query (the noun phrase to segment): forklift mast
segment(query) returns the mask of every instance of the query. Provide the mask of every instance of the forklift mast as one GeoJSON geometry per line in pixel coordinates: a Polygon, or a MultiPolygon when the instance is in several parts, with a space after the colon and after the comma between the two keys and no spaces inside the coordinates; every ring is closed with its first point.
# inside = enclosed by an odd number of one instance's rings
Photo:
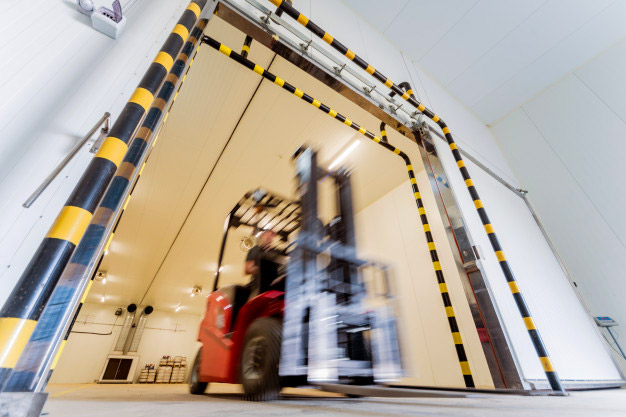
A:
{"type": "Polygon", "coordinates": [[[392,308],[388,305],[375,307],[366,305],[364,301],[368,294],[362,275],[365,268],[377,269],[376,274],[386,282],[387,270],[356,257],[354,216],[349,172],[342,170],[327,172],[318,166],[316,152],[309,148],[301,148],[295,155],[297,190],[301,203],[301,227],[292,251],[287,271],[282,347],[279,374],[285,378],[305,378],[310,382],[339,382],[364,383],[391,381],[402,376],[395,320],[392,308]],[[337,216],[326,225],[318,218],[318,181],[332,179],[336,185],[337,216]]]}

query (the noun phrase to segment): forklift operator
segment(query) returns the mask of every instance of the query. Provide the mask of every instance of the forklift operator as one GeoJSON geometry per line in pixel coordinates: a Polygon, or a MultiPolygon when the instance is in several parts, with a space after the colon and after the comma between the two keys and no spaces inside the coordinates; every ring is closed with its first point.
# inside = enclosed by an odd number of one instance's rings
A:
{"type": "Polygon", "coordinates": [[[278,251],[271,247],[273,241],[276,236],[276,232],[269,230],[264,230],[261,235],[257,245],[250,249],[247,255],[245,264],[244,273],[252,276],[250,283],[246,286],[250,289],[252,297],[272,289],[284,291],[284,285],[281,260],[285,257],[278,251]]]}

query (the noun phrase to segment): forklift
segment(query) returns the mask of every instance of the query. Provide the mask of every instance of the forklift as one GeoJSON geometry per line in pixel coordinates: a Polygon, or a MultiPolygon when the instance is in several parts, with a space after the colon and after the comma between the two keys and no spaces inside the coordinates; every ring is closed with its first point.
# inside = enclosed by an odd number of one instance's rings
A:
{"type": "Polygon", "coordinates": [[[263,401],[276,399],[283,387],[307,386],[329,384],[364,385],[389,383],[403,376],[394,310],[389,288],[389,272],[386,266],[356,257],[354,216],[350,183],[350,173],[344,169],[328,172],[317,165],[317,152],[310,148],[302,147],[292,156],[296,167],[297,199],[293,201],[261,189],[246,193],[226,217],[213,292],[208,297],[205,314],[200,326],[198,338],[202,345],[194,361],[189,384],[191,394],[203,394],[210,382],[241,383],[246,400],[263,401]],[[258,276],[246,285],[229,285],[220,287],[220,273],[229,232],[240,228],[249,229],[250,236],[241,240],[241,250],[253,250],[259,236],[269,231],[275,237],[270,259],[261,259],[258,276]],[[318,188],[320,181],[330,181],[334,184],[337,215],[325,225],[318,217],[318,188]]]}

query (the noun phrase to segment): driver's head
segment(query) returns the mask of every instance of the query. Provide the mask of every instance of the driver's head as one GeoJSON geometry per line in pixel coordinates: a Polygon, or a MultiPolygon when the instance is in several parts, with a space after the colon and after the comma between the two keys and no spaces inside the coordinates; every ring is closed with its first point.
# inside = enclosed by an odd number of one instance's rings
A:
{"type": "Polygon", "coordinates": [[[276,235],[275,231],[269,230],[264,230],[260,237],[260,245],[263,246],[270,246],[273,241],[276,235]]]}

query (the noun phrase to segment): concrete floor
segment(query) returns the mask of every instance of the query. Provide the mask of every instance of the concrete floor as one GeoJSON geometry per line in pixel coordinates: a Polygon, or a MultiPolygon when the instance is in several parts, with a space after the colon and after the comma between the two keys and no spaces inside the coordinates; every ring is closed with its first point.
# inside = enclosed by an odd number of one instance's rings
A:
{"type": "Polygon", "coordinates": [[[434,398],[406,399],[364,398],[354,399],[309,389],[295,389],[285,390],[280,400],[267,403],[255,403],[243,401],[238,387],[224,384],[213,384],[204,396],[193,396],[187,393],[187,385],[109,385],[82,384],[78,385],[49,385],[48,390],[50,396],[42,414],[51,417],[117,417],[130,416],[137,417],[180,416],[189,417],[215,415],[284,416],[298,414],[309,416],[415,416],[510,417],[515,416],[552,417],[565,416],[626,417],[626,390],[607,390],[571,393],[569,397],[531,397],[492,395],[481,395],[474,398],[458,398],[452,399],[434,398]]]}

